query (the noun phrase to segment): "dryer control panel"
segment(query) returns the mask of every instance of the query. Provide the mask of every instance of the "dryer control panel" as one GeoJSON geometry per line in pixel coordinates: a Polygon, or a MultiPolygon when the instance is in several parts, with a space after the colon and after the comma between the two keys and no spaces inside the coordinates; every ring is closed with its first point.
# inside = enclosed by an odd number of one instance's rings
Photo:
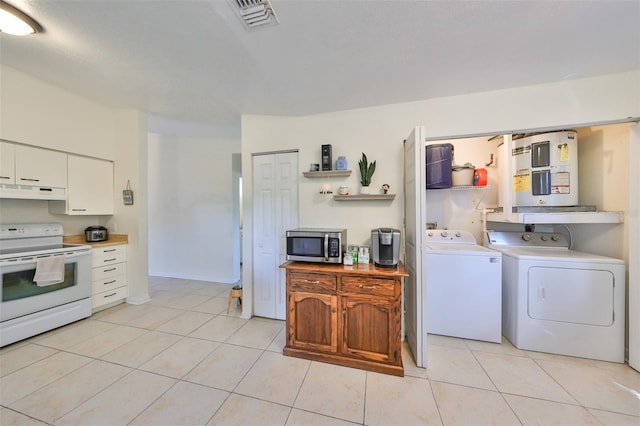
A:
{"type": "Polygon", "coordinates": [[[487,238],[490,245],[497,246],[526,247],[569,248],[569,242],[564,234],[558,233],[528,232],[514,232],[492,231],[487,231],[487,238]]]}

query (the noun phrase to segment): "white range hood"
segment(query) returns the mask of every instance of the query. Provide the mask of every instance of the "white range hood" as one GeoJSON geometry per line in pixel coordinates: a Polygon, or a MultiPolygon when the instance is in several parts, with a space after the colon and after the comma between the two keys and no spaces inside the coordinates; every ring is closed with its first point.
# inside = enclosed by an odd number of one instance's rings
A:
{"type": "Polygon", "coordinates": [[[48,200],[66,200],[66,188],[58,188],[39,186],[22,185],[0,184],[0,199],[25,199],[48,200]]]}

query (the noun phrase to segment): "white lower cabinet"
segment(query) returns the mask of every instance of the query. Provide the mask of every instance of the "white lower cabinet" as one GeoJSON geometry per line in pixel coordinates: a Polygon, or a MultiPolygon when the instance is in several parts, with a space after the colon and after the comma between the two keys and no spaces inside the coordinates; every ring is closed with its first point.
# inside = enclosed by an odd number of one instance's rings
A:
{"type": "Polygon", "coordinates": [[[93,248],[93,280],[92,303],[93,310],[99,310],[111,305],[115,302],[122,302],[127,296],[128,291],[127,284],[127,264],[126,243],[121,245],[101,246],[93,248]]]}

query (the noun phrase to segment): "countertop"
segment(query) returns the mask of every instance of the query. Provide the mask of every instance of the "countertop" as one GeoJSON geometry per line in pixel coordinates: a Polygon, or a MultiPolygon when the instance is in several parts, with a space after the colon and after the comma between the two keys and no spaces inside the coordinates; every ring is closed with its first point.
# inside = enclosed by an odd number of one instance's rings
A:
{"type": "Polygon", "coordinates": [[[397,267],[382,267],[376,266],[372,263],[352,265],[315,263],[289,261],[280,265],[280,268],[311,272],[320,272],[339,273],[345,275],[353,274],[362,275],[367,275],[385,277],[405,277],[409,276],[402,262],[399,262],[397,267]]]}
{"type": "Polygon", "coordinates": [[[63,242],[67,244],[82,244],[89,245],[93,247],[109,246],[113,245],[128,244],[128,235],[124,234],[109,234],[107,241],[93,242],[86,242],[84,234],[82,235],[73,235],[63,236],[63,242]]]}

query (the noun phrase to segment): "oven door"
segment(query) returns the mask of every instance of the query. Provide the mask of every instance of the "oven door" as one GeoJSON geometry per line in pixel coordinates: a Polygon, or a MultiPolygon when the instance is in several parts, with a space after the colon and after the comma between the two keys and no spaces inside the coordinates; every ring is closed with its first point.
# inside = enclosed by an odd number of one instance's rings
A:
{"type": "Polygon", "coordinates": [[[37,259],[43,255],[30,257],[24,256],[14,261],[5,261],[0,264],[0,294],[1,298],[0,321],[4,321],[51,308],[79,300],[91,297],[91,250],[87,249],[65,253],[65,273],[64,282],[57,284],[45,286],[38,286],[33,280],[36,271],[37,259]]]}

